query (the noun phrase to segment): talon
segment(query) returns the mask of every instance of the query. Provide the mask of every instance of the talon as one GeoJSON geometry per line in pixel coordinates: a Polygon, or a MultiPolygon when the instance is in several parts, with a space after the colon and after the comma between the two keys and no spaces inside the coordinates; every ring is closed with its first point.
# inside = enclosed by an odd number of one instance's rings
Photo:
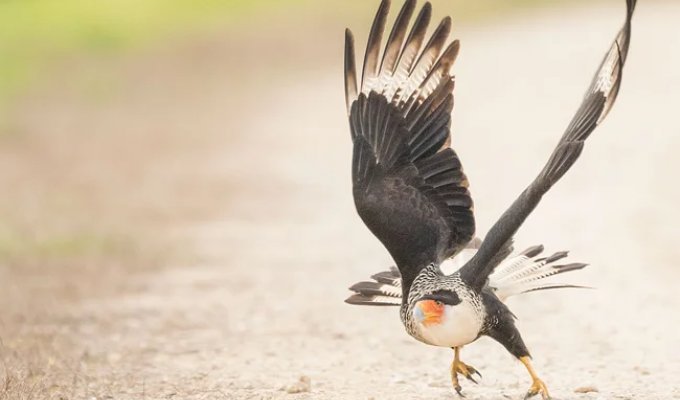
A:
{"type": "Polygon", "coordinates": [[[551,399],[546,386],[540,379],[536,379],[533,383],[529,390],[527,392],[524,398],[525,400],[530,398],[540,393],[543,400],[549,400],[551,399]]]}
{"type": "Polygon", "coordinates": [[[527,392],[524,398],[525,400],[530,398],[540,393],[543,400],[549,400],[551,399],[547,388],[543,381],[539,379],[530,362],[530,358],[527,356],[525,357],[521,357],[520,360],[525,366],[531,377],[533,382],[531,386],[527,392]]]}
{"type": "Polygon", "coordinates": [[[538,394],[538,390],[536,389],[532,386],[527,392],[525,396],[524,395],[524,400],[526,400],[538,394]]]}
{"type": "Polygon", "coordinates": [[[478,384],[478,382],[473,378],[471,374],[467,374],[469,375],[464,375],[466,378],[476,384],[478,384]]]}
{"type": "Polygon", "coordinates": [[[475,383],[479,383],[474,379],[473,375],[478,374],[481,378],[481,374],[473,367],[464,363],[461,361],[459,361],[456,366],[456,371],[461,374],[469,380],[475,383]]]}
{"type": "Polygon", "coordinates": [[[451,365],[451,380],[454,388],[460,397],[465,397],[462,393],[458,378],[458,374],[462,375],[467,379],[471,381],[476,384],[478,384],[478,382],[473,375],[476,374],[481,378],[481,373],[471,366],[466,364],[459,359],[459,348],[454,348],[455,354],[454,360],[451,365]]]}

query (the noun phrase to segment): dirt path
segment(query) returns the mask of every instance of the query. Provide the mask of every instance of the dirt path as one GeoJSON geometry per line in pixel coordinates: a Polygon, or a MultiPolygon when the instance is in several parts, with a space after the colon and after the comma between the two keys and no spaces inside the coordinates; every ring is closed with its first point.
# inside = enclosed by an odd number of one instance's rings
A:
{"type": "MultiPolygon", "coordinates": [[[[199,255],[197,262],[129,276],[115,296],[94,296],[63,303],[56,297],[45,315],[3,320],[3,363],[22,363],[23,370],[41,371],[40,383],[21,374],[6,398],[123,399],[454,399],[447,374],[452,352],[420,345],[405,334],[395,309],[364,309],[343,304],[347,286],[390,264],[389,256],[355,216],[349,191],[349,139],[343,111],[340,70],[309,70],[303,79],[286,80],[259,92],[246,120],[233,113],[233,137],[202,160],[213,181],[221,181],[227,193],[220,216],[184,229],[185,245],[199,255]],[[288,394],[302,375],[311,379],[311,392],[288,394]]],[[[510,304],[539,370],[556,399],[680,399],[678,338],[680,299],[677,289],[678,231],[680,225],[677,150],[680,146],[677,106],[680,101],[680,39],[676,32],[678,4],[644,2],[637,12],[629,61],[619,102],[607,121],[592,138],[576,169],[551,193],[515,239],[519,247],[542,243],[550,250],[570,249],[572,259],[592,264],[578,279],[598,290],[543,293],[513,299],[510,304]],[[576,395],[575,388],[593,385],[599,392],[576,395]]],[[[472,184],[480,233],[484,232],[540,167],[574,109],[597,62],[622,19],[622,4],[614,2],[605,6],[551,14],[537,14],[512,22],[455,29],[463,44],[456,71],[458,77],[453,139],[472,184]]],[[[485,375],[479,385],[463,384],[468,399],[521,398],[529,383],[522,368],[496,343],[483,339],[464,349],[464,359],[485,375]]],[[[216,108],[200,109],[201,128],[217,130],[224,118],[217,114],[219,99],[230,97],[216,89],[209,102],[216,108]]],[[[224,88],[230,83],[214,82],[203,87],[224,88]]],[[[15,288],[15,297],[32,295],[15,288]]],[[[210,79],[219,74],[202,72],[210,79]]]]}

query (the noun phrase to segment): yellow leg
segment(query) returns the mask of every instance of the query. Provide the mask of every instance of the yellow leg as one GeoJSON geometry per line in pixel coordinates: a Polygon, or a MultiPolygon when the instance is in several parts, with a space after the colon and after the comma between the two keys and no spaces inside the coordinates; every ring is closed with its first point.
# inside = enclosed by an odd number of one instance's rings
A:
{"type": "Polygon", "coordinates": [[[547,388],[543,381],[538,377],[535,371],[530,362],[530,357],[526,356],[519,358],[526,368],[532,379],[532,384],[525,396],[525,400],[535,395],[540,393],[544,400],[550,400],[550,396],[547,388]]]}
{"type": "Polygon", "coordinates": [[[460,360],[460,347],[453,348],[454,352],[454,359],[451,365],[451,380],[454,388],[459,395],[463,398],[462,389],[459,383],[458,374],[461,374],[469,380],[477,384],[477,381],[473,378],[473,374],[477,374],[481,378],[481,374],[472,366],[466,364],[460,360]]]}

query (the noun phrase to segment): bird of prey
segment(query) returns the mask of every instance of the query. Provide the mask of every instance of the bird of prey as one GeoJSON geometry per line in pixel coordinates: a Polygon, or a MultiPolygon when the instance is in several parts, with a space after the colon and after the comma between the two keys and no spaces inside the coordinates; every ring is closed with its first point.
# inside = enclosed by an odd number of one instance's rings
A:
{"type": "Polygon", "coordinates": [[[432,10],[429,2],[423,6],[411,25],[416,6],[415,0],[406,0],[394,23],[383,50],[381,45],[390,3],[383,0],[370,30],[360,80],[356,69],[353,34],[346,29],[344,70],[346,102],[353,145],[352,172],[354,202],[359,216],[389,252],[398,268],[373,275],[373,282],[361,282],[350,288],[356,293],[346,300],[349,304],[399,304],[401,321],[409,335],[424,343],[454,349],[454,356],[450,371],[453,387],[462,396],[458,374],[474,381],[476,369],[460,360],[460,349],[483,335],[493,338],[523,363],[533,380],[525,398],[539,394],[545,399],[549,398],[547,387],[532,367],[530,354],[515,325],[514,316],[504,302],[508,296],[536,290],[568,286],[548,283],[542,278],[581,268],[586,264],[554,264],[567,255],[563,252],[540,258],[543,247],[532,247],[512,257],[512,238],[543,196],[573,165],[581,153],[586,139],[603,120],[613,105],[619,90],[631,35],[631,20],[636,0],[628,0],[625,22],[603,59],[576,113],[540,172],[490,229],[483,241],[476,238],[472,199],[459,157],[451,147],[450,133],[454,80],[450,70],[459,52],[459,41],[447,43],[451,28],[451,18],[443,18],[426,41],[432,10]]]}

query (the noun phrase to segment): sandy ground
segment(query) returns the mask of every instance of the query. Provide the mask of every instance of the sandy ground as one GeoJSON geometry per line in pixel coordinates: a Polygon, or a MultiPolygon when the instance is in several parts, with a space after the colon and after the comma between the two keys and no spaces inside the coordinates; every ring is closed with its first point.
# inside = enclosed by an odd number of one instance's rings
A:
{"type": "MultiPolygon", "coordinates": [[[[237,79],[219,76],[219,66],[206,67],[202,57],[215,57],[214,43],[189,55],[202,69],[187,80],[200,85],[202,101],[177,114],[167,113],[165,96],[186,95],[189,88],[162,86],[174,76],[154,73],[149,80],[139,80],[158,65],[137,67],[125,89],[147,84],[155,89],[156,101],[119,102],[115,116],[95,110],[83,123],[84,128],[114,120],[122,131],[140,125],[119,117],[131,114],[151,127],[163,120],[170,131],[184,133],[197,129],[228,131],[229,139],[212,143],[212,150],[187,158],[200,164],[198,183],[167,194],[190,204],[194,190],[201,201],[212,194],[199,186],[220,182],[218,214],[184,226],[180,247],[197,254],[193,261],[140,272],[123,272],[111,278],[37,273],[28,278],[7,267],[0,269],[4,287],[0,337],[0,399],[455,399],[447,376],[452,351],[420,345],[405,334],[395,309],[351,307],[343,303],[347,286],[390,264],[389,256],[364,227],[352,208],[349,177],[350,145],[345,119],[339,67],[310,69],[293,79],[264,78],[243,101],[237,105],[229,88],[237,79]],[[79,283],[96,289],[76,297],[67,295],[79,283]],[[301,394],[291,394],[301,376],[311,383],[301,394]]],[[[680,225],[678,175],[680,80],[680,37],[676,33],[680,4],[642,2],[635,17],[633,39],[620,99],[604,125],[594,134],[576,168],[550,193],[516,238],[518,248],[543,242],[549,251],[569,249],[573,260],[590,262],[591,267],[573,278],[598,290],[543,292],[510,300],[539,372],[556,399],[680,399],[680,324],[676,238],[680,225]],[[595,387],[595,393],[574,393],[579,387],[595,387]]],[[[458,61],[453,143],[467,168],[481,235],[537,172],[577,106],[591,74],[623,18],[622,4],[611,2],[606,5],[558,13],[542,12],[511,21],[455,28],[463,45],[458,61]]],[[[522,367],[498,344],[483,338],[463,350],[463,359],[483,372],[479,385],[463,383],[468,399],[519,399],[531,383],[522,367]]],[[[47,125],[66,119],[72,110],[63,105],[41,123],[47,125]]],[[[183,57],[173,71],[190,71],[194,66],[183,57]]],[[[178,168],[170,169],[189,181],[195,179],[178,168]]],[[[340,34],[328,46],[341,50],[340,34]]],[[[217,51],[217,59],[228,63],[229,56],[217,51]]]]}

